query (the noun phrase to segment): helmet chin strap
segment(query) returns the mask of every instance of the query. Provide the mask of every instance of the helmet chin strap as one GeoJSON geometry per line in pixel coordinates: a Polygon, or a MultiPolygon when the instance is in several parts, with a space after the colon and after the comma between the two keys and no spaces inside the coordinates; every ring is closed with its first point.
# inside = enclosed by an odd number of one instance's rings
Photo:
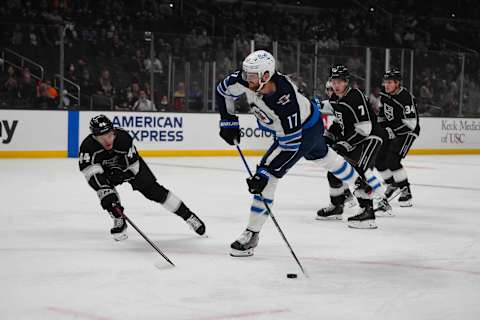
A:
{"type": "MultiPolygon", "coordinates": [[[[260,81],[260,79],[263,79],[263,75],[262,77],[259,77],[259,86],[257,90],[256,91],[257,93],[261,93],[260,92],[263,88],[266,85],[273,75],[271,75],[268,80],[263,82],[264,81],[260,81]]],[[[265,73],[264,74],[265,76],[265,73]]]]}
{"type": "Polygon", "coordinates": [[[260,84],[259,85],[259,86],[257,90],[255,91],[258,93],[262,93],[260,92],[268,81],[260,84]]]}

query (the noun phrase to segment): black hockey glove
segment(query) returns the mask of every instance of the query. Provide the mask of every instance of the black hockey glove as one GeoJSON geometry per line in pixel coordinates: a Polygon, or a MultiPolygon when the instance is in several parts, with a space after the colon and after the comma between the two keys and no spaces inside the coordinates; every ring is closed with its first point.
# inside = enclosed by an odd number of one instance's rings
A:
{"type": "Polygon", "coordinates": [[[231,119],[222,119],[220,122],[220,135],[224,141],[225,140],[229,145],[235,145],[240,143],[240,128],[238,118],[238,117],[233,115],[231,119]]]}
{"type": "Polygon", "coordinates": [[[114,217],[119,218],[122,216],[124,208],[121,205],[120,200],[118,197],[117,193],[112,189],[100,189],[97,193],[100,199],[102,208],[107,211],[114,217]]]}
{"type": "Polygon", "coordinates": [[[332,146],[330,147],[334,146],[335,142],[335,137],[332,133],[327,130],[324,133],[324,139],[327,145],[332,146]]]}
{"type": "Polygon", "coordinates": [[[107,178],[112,185],[115,186],[119,185],[125,182],[134,178],[134,173],[129,170],[123,170],[119,167],[112,167],[108,169],[107,174],[107,178]]]}
{"type": "Polygon", "coordinates": [[[330,126],[326,131],[327,131],[337,139],[337,140],[341,138],[343,130],[341,124],[337,121],[334,120],[330,126]]]}
{"type": "Polygon", "coordinates": [[[351,151],[353,150],[353,148],[348,142],[344,141],[339,141],[334,145],[333,149],[340,155],[344,157],[351,151]]]}
{"type": "Polygon", "coordinates": [[[269,177],[268,172],[263,168],[259,168],[258,170],[257,168],[257,173],[252,177],[247,178],[246,180],[248,187],[250,193],[255,194],[259,194],[264,190],[268,183],[269,177]]]}

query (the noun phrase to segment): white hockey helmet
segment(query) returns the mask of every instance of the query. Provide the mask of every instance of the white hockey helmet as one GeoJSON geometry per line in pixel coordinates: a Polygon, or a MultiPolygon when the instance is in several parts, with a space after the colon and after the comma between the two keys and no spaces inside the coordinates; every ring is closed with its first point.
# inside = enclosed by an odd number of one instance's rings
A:
{"type": "Polygon", "coordinates": [[[259,85],[257,92],[261,90],[266,83],[271,79],[275,72],[275,60],[272,54],[264,50],[257,50],[248,55],[245,59],[242,64],[242,76],[244,80],[247,80],[247,75],[252,73],[258,75],[259,85]],[[268,71],[268,77],[264,78],[264,76],[268,71]]]}

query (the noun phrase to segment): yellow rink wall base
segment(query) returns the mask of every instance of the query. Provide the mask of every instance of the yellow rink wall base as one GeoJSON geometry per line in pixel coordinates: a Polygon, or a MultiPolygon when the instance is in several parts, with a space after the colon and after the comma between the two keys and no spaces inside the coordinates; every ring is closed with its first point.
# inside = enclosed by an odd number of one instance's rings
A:
{"type": "MultiPolygon", "coordinates": [[[[237,150],[233,149],[231,150],[143,150],[139,151],[140,155],[144,157],[204,157],[227,156],[238,156],[237,150]]],[[[68,151],[0,151],[0,158],[64,158],[68,156],[68,151]]],[[[413,149],[415,150],[410,150],[409,155],[480,155],[480,149],[413,149]]],[[[247,150],[242,150],[245,156],[262,156],[267,150],[247,150]]]]}
{"type": "Polygon", "coordinates": [[[66,150],[64,151],[0,151],[0,158],[64,158],[68,156],[68,152],[66,150]]]}

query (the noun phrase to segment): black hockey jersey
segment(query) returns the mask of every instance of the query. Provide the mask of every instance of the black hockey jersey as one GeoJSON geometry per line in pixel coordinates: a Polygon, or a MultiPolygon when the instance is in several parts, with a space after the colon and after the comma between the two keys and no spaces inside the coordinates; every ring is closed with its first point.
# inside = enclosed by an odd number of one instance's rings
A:
{"type": "Polygon", "coordinates": [[[330,97],[329,102],[333,109],[333,113],[335,117],[334,123],[337,122],[341,129],[340,137],[336,138],[345,141],[351,145],[354,146],[360,143],[371,134],[373,127],[377,124],[376,117],[370,105],[362,92],[358,89],[348,88],[346,94],[340,98],[334,94],[330,97]]]}
{"type": "Polygon", "coordinates": [[[123,129],[115,128],[115,138],[112,150],[105,150],[99,142],[91,134],[84,139],[80,147],[79,156],[79,169],[85,176],[90,186],[97,191],[101,189],[107,189],[112,188],[105,173],[114,168],[119,168],[124,171],[129,169],[135,175],[138,173],[140,165],[139,160],[139,156],[135,147],[133,144],[133,140],[129,134],[123,129]]]}
{"type": "Polygon", "coordinates": [[[394,95],[389,95],[383,89],[381,92],[381,105],[379,111],[378,120],[382,127],[390,127],[396,135],[404,135],[410,133],[419,134],[420,129],[419,124],[419,120],[416,108],[415,99],[411,93],[403,87],[401,87],[398,93],[394,95]]]}

